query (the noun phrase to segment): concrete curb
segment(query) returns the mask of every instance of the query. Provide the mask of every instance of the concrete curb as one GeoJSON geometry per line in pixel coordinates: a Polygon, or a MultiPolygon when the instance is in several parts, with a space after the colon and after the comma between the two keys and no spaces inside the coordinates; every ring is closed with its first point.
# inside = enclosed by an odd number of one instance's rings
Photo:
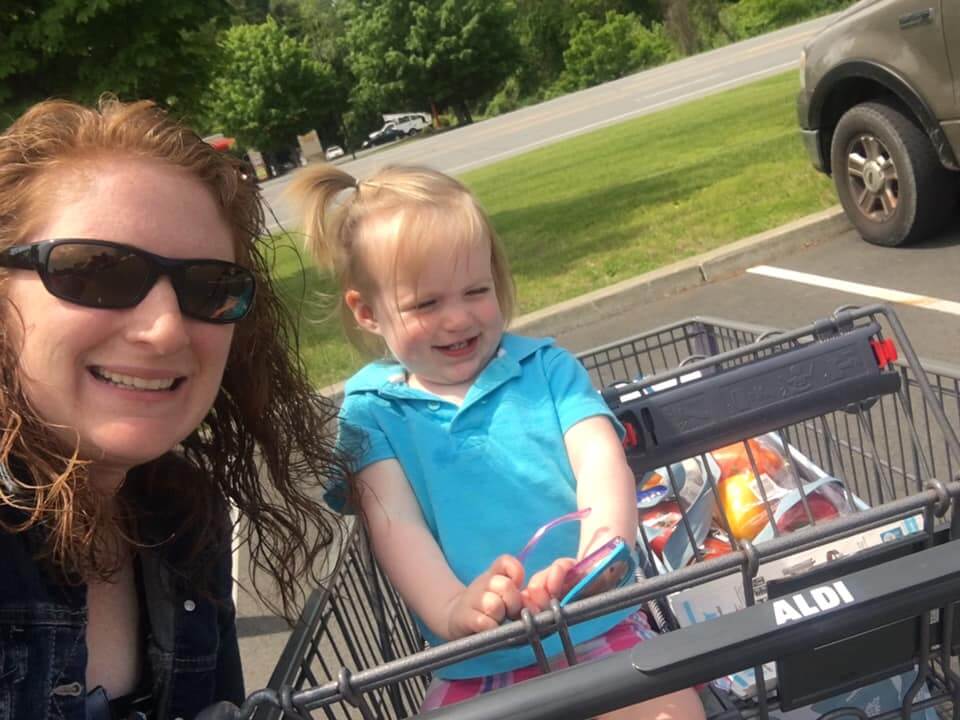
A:
{"type": "Polygon", "coordinates": [[[762,264],[811,246],[831,237],[853,229],[839,205],[784,225],[581,296],[516,318],[511,325],[512,331],[535,336],[554,336],[641,307],[646,303],[702,285],[733,276],[754,265],[762,264]]]}
{"type": "MultiPolygon", "coordinates": [[[[767,262],[817,244],[832,237],[853,230],[839,205],[781,226],[598,290],[516,318],[510,326],[511,331],[534,336],[555,336],[640,307],[655,300],[740,273],[750,266],[767,262]]],[[[320,393],[337,402],[342,398],[343,382],[321,389],[320,393]]]]}

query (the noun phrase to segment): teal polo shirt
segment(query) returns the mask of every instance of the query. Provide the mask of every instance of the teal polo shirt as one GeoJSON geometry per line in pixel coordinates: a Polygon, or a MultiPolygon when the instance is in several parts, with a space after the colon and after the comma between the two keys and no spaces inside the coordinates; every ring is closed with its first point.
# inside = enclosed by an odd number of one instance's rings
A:
{"type": "MultiPolygon", "coordinates": [[[[347,382],[341,414],[340,445],[359,459],[358,469],[388,458],[397,458],[418,500],[426,523],[456,576],[466,585],[485,571],[499,554],[518,554],[539,526],[576,508],[576,483],[564,443],[564,433],[579,421],[596,416],[607,416],[622,434],[620,426],[576,358],[547,339],[531,339],[505,333],[498,352],[473,383],[460,407],[406,384],[404,370],[398,363],[378,362],[366,366],[347,382]]],[[[529,646],[496,651],[437,670],[438,676],[449,679],[485,676],[530,665],[536,660],[529,646]]],[[[559,557],[575,557],[578,549],[579,523],[567,523],[548,533],[525,562],[527,578],[559,557]]],[[[575,644],[604,633],[630,613],[627,609],[574,626],[571,633],[575,644]]],[[[544,643],[549,656],[563,651],[555,635],[544,643]]],[[[434,646],[444,642],[418,621],[425,638],[434,646]]],[[[342,492],[327,495],[332,505],[342,507],[342,492]]]]}

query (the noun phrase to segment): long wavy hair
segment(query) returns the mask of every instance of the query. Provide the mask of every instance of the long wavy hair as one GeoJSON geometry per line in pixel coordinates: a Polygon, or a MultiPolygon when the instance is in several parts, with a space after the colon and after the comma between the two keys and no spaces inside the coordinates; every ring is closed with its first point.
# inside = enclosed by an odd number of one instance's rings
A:
{"type": "Polygon", "coordinates": [[[94,109],[59,100],[36,104],[0,135],[0,249],[27,240],[33,227],[51,217],[49,185],[63,172],[77,169],[91,159],[141,158],[185,169],[208,189],[232,230],[237,261],[255,274],[258,290],[254,308],[236,327],[222,383],[214,403],[201,425],[170,455],[133,469],[112,504],[88,483],[88,466],[75,447],[63,447],[46,421],[32,410],[19,380],[18,351],[9,325],[17,320],[17,310],[2,299],[6,271],[0,272],[0,505],[0,529],[13,533],[38,528],[41,554],[68,578],[83,582],[112,575],[118,562],[103,538],[125,537],[138,544],[178,537],[177,551],[167,559],[178,576],[210,588],[210,547],[224,547],[232,534],[249,547],[253,585],[267,606],[292,619],[304,591],[322,580],[329,547],[342,537],[340,518],[318,500],[329,479],[347,477],[349,464],[333,446],[336,407],[312,389],[299,356],[297,325],[277,294],[270,272],[268,237],[259,191],[243,162],[220,153],[149,101],[124,103],[107,96],[94,109]],[[257,580],[263,571],[276,582],[266,593],[257,580]],[[226,511],[228,504],[240,512],[235,529],[226,511]]]}

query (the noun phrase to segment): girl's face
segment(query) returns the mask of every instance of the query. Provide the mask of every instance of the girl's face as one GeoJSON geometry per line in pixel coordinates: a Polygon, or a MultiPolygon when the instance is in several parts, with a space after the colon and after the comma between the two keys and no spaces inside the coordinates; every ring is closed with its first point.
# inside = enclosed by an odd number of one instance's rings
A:
{"type": "Polygon", "coordinates": [[[408,371],[410,384],[444,397],[462,398],[498,348],[505,326],[496,295],[489,246],[479,244],[450,258],[438,257],[430,261],[417,278],[393,271],[380,261],[379,290],[368,302],[356,291],[348,291],[345,298],[361,327],[382,337],[394,356],[408,371]]]}
{"type": "MultiPolygon", "coordinates": [[[[80,442],[81,457],[93,461],[94,473],[122,476],[129,468],[156,458],[173,448],[197,427],[212,405],[220,387],[233,334],[232,326],[207,323],[182,316],[170,279],[162,275],[141,303],[131,309],[111,310],[82,307],[54,297],[44,287],[38,274],[31,270],[9,270],[5,292],[12,305],[6,321],[20,347],[19,365],[24,391],[37,414],[54,426],[68,452],[80,442]]],[[[99,239],[123,243],[171,258],[209,258],[234,261],[232,236],[209,191],[187,173],[155,162],[120,159],[94,161],[87,170],[65,175],[49,217],[29,242],[61,238],[99,239]]]]}

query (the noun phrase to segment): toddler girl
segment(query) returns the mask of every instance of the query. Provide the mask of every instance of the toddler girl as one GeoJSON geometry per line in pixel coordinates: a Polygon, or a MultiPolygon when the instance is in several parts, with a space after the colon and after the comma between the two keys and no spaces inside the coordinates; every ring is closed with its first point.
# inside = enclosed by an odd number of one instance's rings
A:
{"type": "MultiPolygon", "coordinates": [[[[578,559],[616,535],[634,542],[637,528],[634,479],[621,449],[619,426],[578,361],[548,339],[527,338],[504,332],[514,304],[513,285],[503,250],[488,219],[472,194],[456,180],[428,169],[392,167],[362,182],[329,165],[301,172],[291,189],[305,207],[307,245],[321,265],[331,266],[341,287],[346,330],[356,345],[381,356],[347,381],[341,414],[340,443],[358,458],[358,476],[349,496],[362,510],[377,559],[418,620],[425,638],[433,645],[496,627],[506,619],[517,618],[523,606],[539,612],[569,587],[564,577],[578,559]],[[515,556],[540,526],[578,508],[591,508],[579,525],[567,523],[548,533],[523,563],[515,556]]],[[[422,710],[455,702],[538,674],[532,649],[523,647],[496,651],[437,670],[422,710]]],[[[651,635],[643,613],[627,609],[575,625],[570,630],[580,658],[591,659],[631,647],[651,635]]],[[[695,719],[704,715],[697,696],[689,689],[616,712],[606,717],[695,719]]],[[[548,654],[562,653],[554,635],[544,643],[548,654]]]]}

